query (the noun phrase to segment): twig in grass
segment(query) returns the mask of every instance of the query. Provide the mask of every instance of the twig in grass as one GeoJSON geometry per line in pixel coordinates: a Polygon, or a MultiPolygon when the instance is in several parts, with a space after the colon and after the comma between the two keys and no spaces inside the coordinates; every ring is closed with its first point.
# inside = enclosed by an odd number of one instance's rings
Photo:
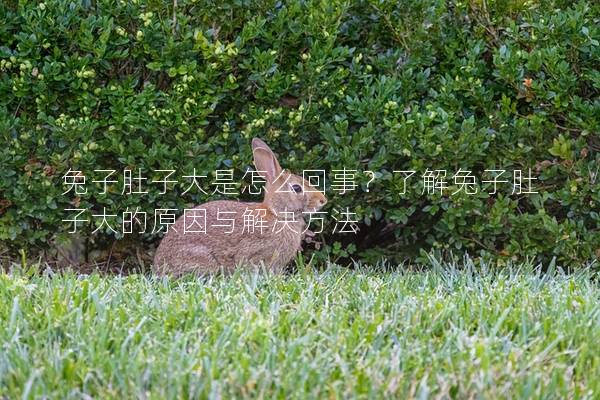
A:
{"type": "Polygon", "coordinates": [[[106,266],[107,272],[110,268],[110,263],[112,256],[114,248],[116,244],[116,240],[112,243],[111,247],[106,264],[106,266]]]}

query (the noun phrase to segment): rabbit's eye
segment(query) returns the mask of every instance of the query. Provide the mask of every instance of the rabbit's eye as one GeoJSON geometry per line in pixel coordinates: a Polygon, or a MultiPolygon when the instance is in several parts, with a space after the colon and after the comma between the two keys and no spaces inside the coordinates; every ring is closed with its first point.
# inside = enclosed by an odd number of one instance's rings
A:
{"type": "Polygon", "coordinates": [[[294,184],[293,186],[292,184],[292,189],[297,193],[301,193],[302,191],[302,187],[300,185],[296,184],[294,184]]]}

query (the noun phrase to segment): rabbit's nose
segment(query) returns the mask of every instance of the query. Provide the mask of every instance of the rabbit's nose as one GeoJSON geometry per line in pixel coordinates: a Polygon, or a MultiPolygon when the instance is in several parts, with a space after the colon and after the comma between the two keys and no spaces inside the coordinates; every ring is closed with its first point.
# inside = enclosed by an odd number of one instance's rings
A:
{"type": "Polygon", "coordinates": [[[327,199],[323,197],[324,198],[319,199],[318,202],[320,207],[322,207],[327,203],[327,199]]]}

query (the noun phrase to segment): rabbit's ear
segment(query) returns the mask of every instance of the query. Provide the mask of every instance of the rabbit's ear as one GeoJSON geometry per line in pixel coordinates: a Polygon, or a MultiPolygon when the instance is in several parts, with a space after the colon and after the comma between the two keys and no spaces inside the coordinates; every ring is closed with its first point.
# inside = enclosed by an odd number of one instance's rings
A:
{"type": "Polygon", "coordinates": [[[254,158],[254,163],[257,170],[267,181],[272,182],[278,177],[281,172],[281,168],[275,155],[265,142],[255,137],[252,141],[253,154],[254,158]]]}

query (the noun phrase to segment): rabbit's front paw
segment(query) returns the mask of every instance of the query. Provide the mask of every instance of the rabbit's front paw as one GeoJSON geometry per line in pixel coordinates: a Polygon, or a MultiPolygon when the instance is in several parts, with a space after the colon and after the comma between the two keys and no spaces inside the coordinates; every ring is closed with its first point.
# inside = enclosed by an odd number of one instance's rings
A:
{"type": "Polygon", "coordinates": [[[312,231],[307,229],[303,234],[302,241],[300,245],[300,251],[302,248],[302,242],[305,242],[310,244],[314,244],[314,247],[318,250],[319,250],[321,246],[321,242],[314,240],[314,239],[316,235],[317,234],[312,231]]]}

